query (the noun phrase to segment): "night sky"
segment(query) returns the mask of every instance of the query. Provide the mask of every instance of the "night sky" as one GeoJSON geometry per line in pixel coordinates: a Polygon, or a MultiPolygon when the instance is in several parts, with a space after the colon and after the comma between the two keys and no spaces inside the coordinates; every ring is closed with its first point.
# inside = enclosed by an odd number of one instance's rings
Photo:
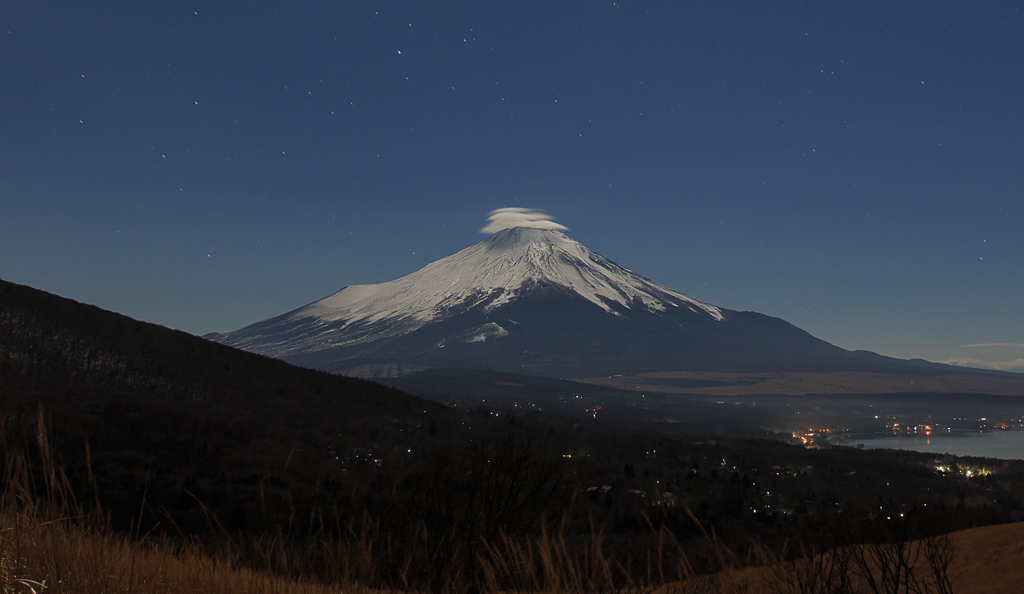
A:
{"type": "Polygon", "coordinates": [[[906,358],[1012,361],[1024,357],[1024,3],[1007,1],[597,2],[455,0],[446,2],[12,2],[0,13],[0,277],[195,334],[229,331],[320,299],[346,285],[389,281],[481,240],[488,213],[503,206],[541,209],[591,249],[662,284],[722,307],[779,316],[838,346],[906,358]]]}

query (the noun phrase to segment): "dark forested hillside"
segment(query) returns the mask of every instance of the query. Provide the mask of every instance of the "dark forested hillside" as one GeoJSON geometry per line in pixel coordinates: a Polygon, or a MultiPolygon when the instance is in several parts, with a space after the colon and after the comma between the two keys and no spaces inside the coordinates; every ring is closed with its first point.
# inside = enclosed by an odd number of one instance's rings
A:
{"type": "Polygon", "coordinates": [[[88,391],[143,391],[174,400],[215,400],[225,405],[242,397],[248,402],[273,395],[318,404],[340,399],[348,406],[378,409],[396,406],[409,400],[405,395],[374,383],[305,370],[274,360],[218,345],[191,335],[133,319],[23,286],[0,281],[0,363],[4,366],[7,391],[61,392],[71,388],[88,391]]]}
{"type": "Polygon", "coordinates": [[[98,491],[104,506],[138,515],[140,497],[145,491],[152,511],[151,523],[168,513],[180,527],[198,520],[198,500],[239,526],[254,524],[251,512],[239,503],[259,500],[261,489],[267,521],[277,512],[290,515],[302,504],[287,486],[299,482],[312,499],[318,484],[341,485],[346,475],[386,457],[391,464],[400,449],[409,458],[439,435],[451,436],[463,425],[449,409],[371,382],[309,370],[216,344],[185,333],[142,322],[27,287],[0,281],[0,398],[7,441],[35,442],[40,410],[59,461],[73,480],[98,491]],[[86,443],[90,451],[92,469],[86,468],[86,443]]]}

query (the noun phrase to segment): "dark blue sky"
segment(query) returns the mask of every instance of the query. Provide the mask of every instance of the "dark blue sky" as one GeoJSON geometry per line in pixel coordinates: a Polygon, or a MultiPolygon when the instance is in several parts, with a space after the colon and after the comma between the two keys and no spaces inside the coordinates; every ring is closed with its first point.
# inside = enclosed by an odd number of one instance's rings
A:
{"type": "Polygon", "coordinates": [[[720,306],[779,316],[837,345],[904,357],[1008,361],[1024,356],[1024,9],[1020,2],[633,2],[521,2],[15,2],[0,17],[0,277],[190,332],[228,331],[314,301],[346,285],[389,281],[478,241],[488,212],[507,205],[543,209],[586,246],[658,282],[720,306]]]}

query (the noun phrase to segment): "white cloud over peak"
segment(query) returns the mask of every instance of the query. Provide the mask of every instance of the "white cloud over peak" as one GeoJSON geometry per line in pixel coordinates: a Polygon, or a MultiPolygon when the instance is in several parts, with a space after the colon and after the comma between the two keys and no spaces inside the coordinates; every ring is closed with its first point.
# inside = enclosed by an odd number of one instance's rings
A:
{"type": "Polygon", "coordinates": [[[516,227],[526,227],[561,230],[569,230],[565,226],[553,221],[550,216],[539,210],[514,207],[495,209],[488,215],[488,224],[481,229],[480,233],[492,234],[505,229],[516,227]]]}

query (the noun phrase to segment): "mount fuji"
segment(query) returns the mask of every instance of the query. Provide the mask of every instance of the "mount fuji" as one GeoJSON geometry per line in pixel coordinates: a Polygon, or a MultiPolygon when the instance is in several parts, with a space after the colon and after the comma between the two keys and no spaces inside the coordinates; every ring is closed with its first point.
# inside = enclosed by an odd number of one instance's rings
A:
{"type": "Polygon", "coordinates": [[[362,366],[365,375],[438,367],[460,367],[571,378],[662,370],[740,371],[816,371],[867,370],[904,362],[861,351],[853,352],[831,345],[782,320],[757,313],[727,310],[691,297],[647,279],[611,261],[556,230],[526,227],[504,228],[479,243],[396,280],[380,284],[348,286],[330,296],[290,312],[229,333],[206,335],[212,340],[308,367],[340,372],[362,366]]]}

